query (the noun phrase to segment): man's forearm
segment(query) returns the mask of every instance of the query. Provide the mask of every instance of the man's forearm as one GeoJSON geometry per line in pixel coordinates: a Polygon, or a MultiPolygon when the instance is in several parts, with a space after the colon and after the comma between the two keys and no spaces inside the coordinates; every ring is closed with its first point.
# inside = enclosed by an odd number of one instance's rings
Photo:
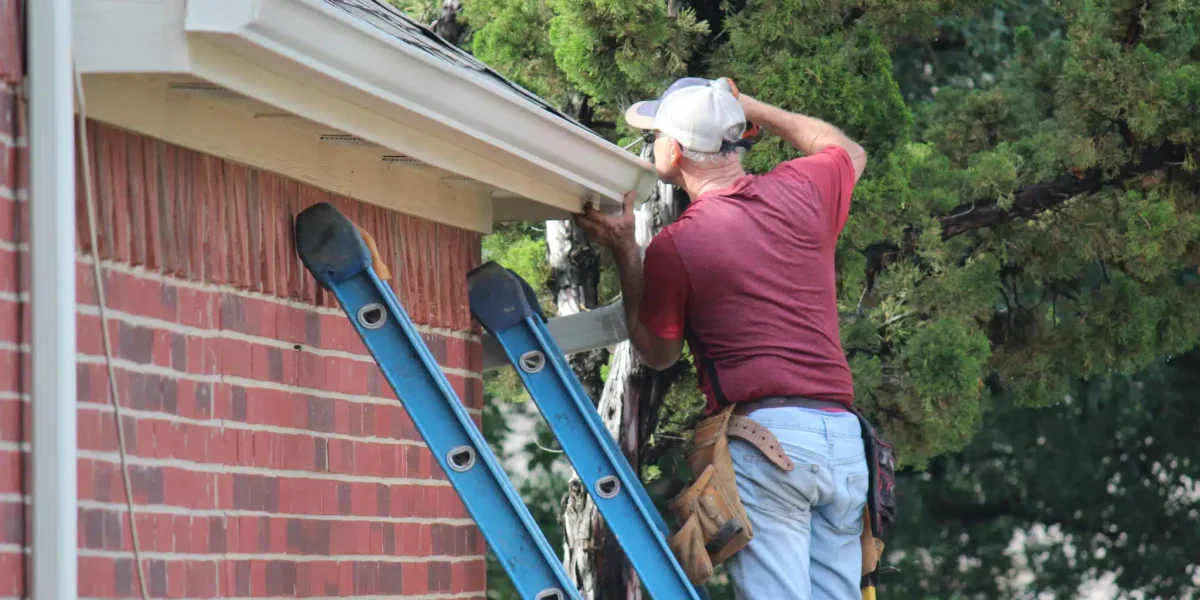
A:
{"type": "Polygon", "coordinates": [[[638,309],[641,302],[644,287],[643,266],[638,247],[634,243],[613,252],[613,257],[617,267],[628,336],[630,340],[634,342],[634,333],[638,320],[638,309]]]}
{"type": "Polygon", "coordinates": [[[778,135],[791,145],[806,155],[812,155],[831,145],[842,146],[849,154],[858,174],[865,168],[866,156],[862,147],[846,136],[839,128],[819,119],[788,111],[744,95],[739,98],[749,120],[766,128],[778,135]]]}
{"type": "Polygon", "coordinates": [[[679,360],[683,340],[667,340],[656,336],[639,322],[639,307],[643,296],[644,282],[643,265],[639,248],[633,244],[613,250],[614,259],[617,264],[622,294],[628,339],[636,355],[640,357],[643,363],[653,369],[659,370],[667,368],[679,360]]]}

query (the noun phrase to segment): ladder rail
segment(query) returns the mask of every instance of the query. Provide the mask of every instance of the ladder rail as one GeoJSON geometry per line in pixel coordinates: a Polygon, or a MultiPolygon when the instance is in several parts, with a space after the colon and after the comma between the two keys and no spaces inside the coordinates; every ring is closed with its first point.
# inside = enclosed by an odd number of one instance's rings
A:
{"type": "Polygon", "coordinates": [[[307,209],[296,217],[297,251],[314,278],[333,294],[411,418],[417,430],[522,597],[543,600],[580,599],[580,595],[507,476],[390,287],[380,280],[371,265],[371,254],[351,222],[325,202],[307,209]]]}
{"type": "Polygon", "coordinates": [[[561,447],[652,598],[664,600],[707,598],[703,590],[692,585],[666,541],[668,529],[629,462],[621,451],[548,330],[528,284],[510,271],[491,261],[475,269],[468,276],[471,288],[471,308],[476,317],[500,344],[561,447]]]}

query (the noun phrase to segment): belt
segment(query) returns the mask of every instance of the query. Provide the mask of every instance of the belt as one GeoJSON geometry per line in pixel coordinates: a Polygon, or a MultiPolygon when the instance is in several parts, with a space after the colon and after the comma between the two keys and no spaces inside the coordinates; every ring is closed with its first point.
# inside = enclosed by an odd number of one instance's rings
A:
{"type": "Polygon", "coordinates": [[[841,411],[849,411],[846,404],[834,401],[822,400],[796,396],[790,397],[770,397],[757,400],[736,403],[733,413],[737,415],[747,415],[759,409],[771,408],[794,407],[818,409],[835,409],[841,411]]]}

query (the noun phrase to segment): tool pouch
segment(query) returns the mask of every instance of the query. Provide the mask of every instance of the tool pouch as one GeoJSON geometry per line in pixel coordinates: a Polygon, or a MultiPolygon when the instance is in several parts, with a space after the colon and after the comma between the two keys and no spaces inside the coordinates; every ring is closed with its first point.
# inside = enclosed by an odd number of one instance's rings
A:
{"type": "Polygon", "coordinates": [[[693,473],[700,474],[692,484],[668,503],[668,507],[675,515],[682,528],[671,537],[669,543],[693,584],[701,584],[711,576],[713,568],[726,560],[748,544],[754,535],[738,492],[726,432],[732,406],[700,423],[696,430],[693,445],[687,455],[687,460],[693,473]]]}
{"type": "Polygon", "coordinates": [[[893,447],[879,436],[867,420],[856,410],[851,409],[860,421],[868,465],[870,484],[868,494],[868,515],[872,533],[876,537],[882,536],[884,526],[891,526],[896,519],[895,461],[893,447]]]}
{"type": "Polygon", "coordinates": [[[711,531],[714,525],[723,519],[729,524],[728,515],[732,515],[720,491],[714,488],[712,479],[713,467],[709,466],[700,480],[670,502],[670,508],[683,523],[682,527],[668,539],[668,544],[680,562],[690,581],[695,585],[703,584],[712,575],[713,565],[706,547],[706,530],[711,531]]]}

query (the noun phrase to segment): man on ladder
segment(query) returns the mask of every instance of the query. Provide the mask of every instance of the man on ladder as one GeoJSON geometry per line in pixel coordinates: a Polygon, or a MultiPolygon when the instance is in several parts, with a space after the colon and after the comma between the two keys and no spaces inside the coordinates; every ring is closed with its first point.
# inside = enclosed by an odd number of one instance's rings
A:
{"type": "Polygon", "coordinates": [[[881,505],[887,522],[891,506],[891,452],[854,410],[851,374],[839,341],[834,255],[837,239],[846,222],[853,188],[866,166],[865,150],[832,125],[740,95],[731,81],[688,78],[674,82],[658,100],[637,103],[626,112],[626,122],[653,135],[654,162],[659,178],[686,190],[692,202],[682,215],[652,240],[642,262],[634,236],[633,195],[626,195],[623,215],[604,215],[589,205],[575,220],[593,240],[611,251],[618,265],[630,341],[647,366],[662,370],[678,361],[685,339],[697,361],[699,384],[706,397],[708,419],[700,425],[689,459],[694,483],[670,503],[681,525],[669,542],[694,583],[703,583],[717,563],[726,562],[738,599],[847,599],[873,596],[881,505]],[[762,175],[747,174],[740,163],[745,140],[760,125],[775,133],[804,154],[762,175]]]}

